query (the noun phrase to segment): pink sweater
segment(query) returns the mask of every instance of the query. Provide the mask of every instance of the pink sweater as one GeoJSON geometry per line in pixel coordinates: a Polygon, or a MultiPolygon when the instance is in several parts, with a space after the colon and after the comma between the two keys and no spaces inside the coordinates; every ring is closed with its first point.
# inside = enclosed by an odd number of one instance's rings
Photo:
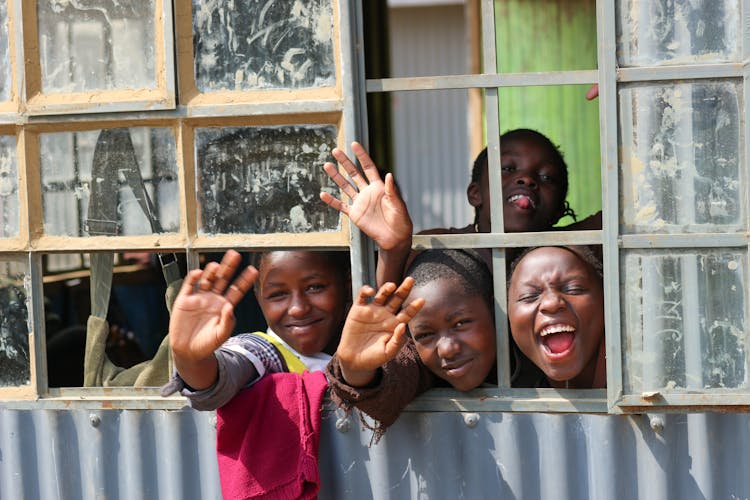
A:
{"type": "Polygon", "coordinates": [[[306,372],[301,375],[293,373],[275,373],[267,375],[250,388],[242,390],[228,403],[217,410],[217,452],[222,492],[225,499],[259,498],[264,499],[315,499],[320,486],[318,455],[322,404],[327,384],[324,372],[306,372]]]}

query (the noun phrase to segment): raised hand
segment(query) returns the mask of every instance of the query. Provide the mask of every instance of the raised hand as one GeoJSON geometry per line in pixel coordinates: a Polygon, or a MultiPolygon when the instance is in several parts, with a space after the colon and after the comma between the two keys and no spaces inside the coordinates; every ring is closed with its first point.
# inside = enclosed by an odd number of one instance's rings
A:
{"type": "Polygon", "coordinates": [[[172,350],[177,370],[188,385],[196,389],[202,389],[211,385],[216,378],[217,368],[213,353],[231,334],[235,324],[234,307],[248,291],[256,280],[258,273],[254,267],[248,265],[230,285],[229,280],[235,273],[241,261],[240,254],[230,249],[224,256],[220,264],[213,262],[207,264],[204,270],[192,270],[186,277],[172,308],[169,327],[170,346],[172,350]]]}
{"type": "Polygon", "coordinates": [[[347,215],[358,228],[375,241],[382,250],[391,250],[399,247],[410,246],[413,226],[407,207],[397,190],[392,175],[387,173],[384,183],[373,161],[362,145],[354,141],[352,149],[363,168],[364,177],[346,154],[337,147],[331,152],[350,177],[354,186],[342,175],[334,164],[329,162],[324,165],[324,170],[346,195],[351,201],[351,205],[325,192],[320,193],[320,198],[331,207],[347,215]]]}
{"type": "Polygon", "coordinates": [[[374,378],[377,368],[395,358],[407,341],[406,324],[420,311],[424,304],[424,299],[420,298],[414,299],[401,310],[401,307],[414,286],[414,280],[408,276],[398,288],[392,283],[386,283],[376,292],[369,285],[361,288],[357,299],[350,309],[342,332],[342,336],[336,353],[338,357],[344,378],[350,385],[357,386],[366,385],[374,378]],[[371,302],[367,300],[375,295],[371,302]]]}

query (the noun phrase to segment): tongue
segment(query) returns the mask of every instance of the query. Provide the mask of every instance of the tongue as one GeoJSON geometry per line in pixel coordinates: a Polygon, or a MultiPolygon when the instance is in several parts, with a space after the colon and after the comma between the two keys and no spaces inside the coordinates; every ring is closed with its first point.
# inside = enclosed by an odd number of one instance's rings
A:
{"type": "Polygon", "coordinates": [[[570,348],[574,339],[574,332],[561,332],[559,333],[552,334],[545,337],[545,343],[550,351],[554,354],[556,354],[564,352],[570,348]]]}
{"type": "Polygon", "coordinates": [[[527,209],[531,207],[531,203],[529,199],[530,198],[524,197],[522,196],[515,200],[514,203],[517,207],[523,209],[527,209]]]}

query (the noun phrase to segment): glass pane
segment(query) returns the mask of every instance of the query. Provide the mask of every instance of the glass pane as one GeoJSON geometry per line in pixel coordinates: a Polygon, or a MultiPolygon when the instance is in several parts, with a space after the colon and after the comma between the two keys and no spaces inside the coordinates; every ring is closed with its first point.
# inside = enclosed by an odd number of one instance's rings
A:
{"type": "Polygon", "coordinates": [[[128,0],[113,2],[106,0],[89,0],[85,2],[70,2],[66,0],[52,0],[43,2],[37,2],[40,58],[42,74],[42,92],[47,93],[81,92],[99,90],[156,88],[155,60],[156,56],[154,23],[155,15],[155,0],[128,0]]]}
{"type": "Polygon", "coordinates": [[[333,51],[333,13],[331,0],[290,0],[219,3],[211,0],[193,0],[193,37],[196,85],[200,91],[273,89],[278,88],[302,88],[332,86],[335,82],[335,69],[333,51]]]}
{"type": "Polygon", "coordinates": [[[620,90],[621,148],[621,188],[623,232],[719,232],[742,231],[746,225],[746,209],[743,194],[747,192],[746,179],[742,172],[741,86],[739,82],[726,81],[626,87],[620,90]]]}
{"type": "Polygon", "coordinates": [[[336,145],[337,129],[333,126],[312,126],[251,127],[196,130],[196,159],[201,222],[200,231],[205,234],[228,233],[316,232],[338,230],[340,223],[339,214],[320,201],[319,195],[322,188],[339,197],[339,190],[329,179],[321,167],[325,161],[333,161],[330,152],[336,145]]]}
{"type": "Polygon", "coordinates": [[[675,64],[732,62],[741,60],[741,0],[713,0],[691,1],[657,0],[620,0],[617,4],[618,12],[617,35],[618,61],[621,66],[641,66],[675,64]]]}
{"type": "Polygon", "coordinates": [[[6,0],[0,1],[0,102],[9,100],[10,96],[11,82],[11,72],[9,48],[8,9],[6,0]]]}
{"type": "Polygon", "coordinates": [[[45,234],[67,236],[108,235],[135,235],[177,231],[179,227],[179,202],[177,182],[176,145],[172,128],[142,128],[112,129],[78,132],[49,133],[40,135],[41,176],[45,234]],[[97,203],[90,203],[93,190],[96,194],[97,203]],[[147,213],[153,214],[153,225],[149,220],[147,213]],[[91,185],[93,176],[97,186],[91,185]]]}
{"type": "Polygon", "coordinates": [[[12,136],[0,136],[0,237],[17,237],[19,234],[19,204],[18,183],[16,149],[16,139],[12,136]]]}
{"type": "Polygon", "coordinates": [[[746,350],[747,336],[747,252],[742,250],[656,251],[637,251],[626,252],[621,281],[624,285],[624,329],[627,333],[623,346],[625,387],[626,393],[639,393],[643,391],[720,388],[744,388],[748,387],[746,350]]]}
{"type": "Polygon", "coordinates": [[[25,280],[25,267],[21,262],[4,259],[0,261],[0,386],[15,386],[30,384],[29,320],[27,301],[27,292],[24,286],[25,280]]]}

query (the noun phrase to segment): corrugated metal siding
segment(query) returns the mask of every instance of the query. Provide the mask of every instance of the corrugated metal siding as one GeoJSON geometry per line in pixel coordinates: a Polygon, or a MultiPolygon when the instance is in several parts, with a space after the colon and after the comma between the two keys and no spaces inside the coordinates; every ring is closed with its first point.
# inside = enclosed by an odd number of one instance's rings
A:
{"type": "MultiPolygon", "coordinates": [[[[473,209],[466,199],[466,189],[469,183],[472,158],[469,151],[467,123],[468,119],[468,94],[466,90],[442,90],[444,91],[396,92],[392,94],[393,143],[394,151],[394,174],[408,206],[416,231],[437,227],[462,227],[473,221],[473,209]]],[[[466,74],[468,65],[463,5],[390,9],[391,48],[391,73],[393,77],[466,74]]]]}
{"type": "MultiPolygon", "coordinates": [[[[351,419],[349,432],[336,431],[337,417],[331,413],[325,416],[321,441],[321,499],[571,499],[741,499],[750,497],[750,475],[744,473],[750,465],[750,414],[691,414],[615,416],[565,414],[435,413],[405,413],[377,446],[367,447],[371,435],[351,419]],[[656,432],[651,426],[652,416],[662,420],[663,430],[656,432]],[[464,423],[469,415],[480,417],[473,428],[464,423]]],[[[172,411],[98,410],[0,410],[0,499],[194,499],[220,498],[215,451],[214,414],[189,410],[172,411]]]]}

